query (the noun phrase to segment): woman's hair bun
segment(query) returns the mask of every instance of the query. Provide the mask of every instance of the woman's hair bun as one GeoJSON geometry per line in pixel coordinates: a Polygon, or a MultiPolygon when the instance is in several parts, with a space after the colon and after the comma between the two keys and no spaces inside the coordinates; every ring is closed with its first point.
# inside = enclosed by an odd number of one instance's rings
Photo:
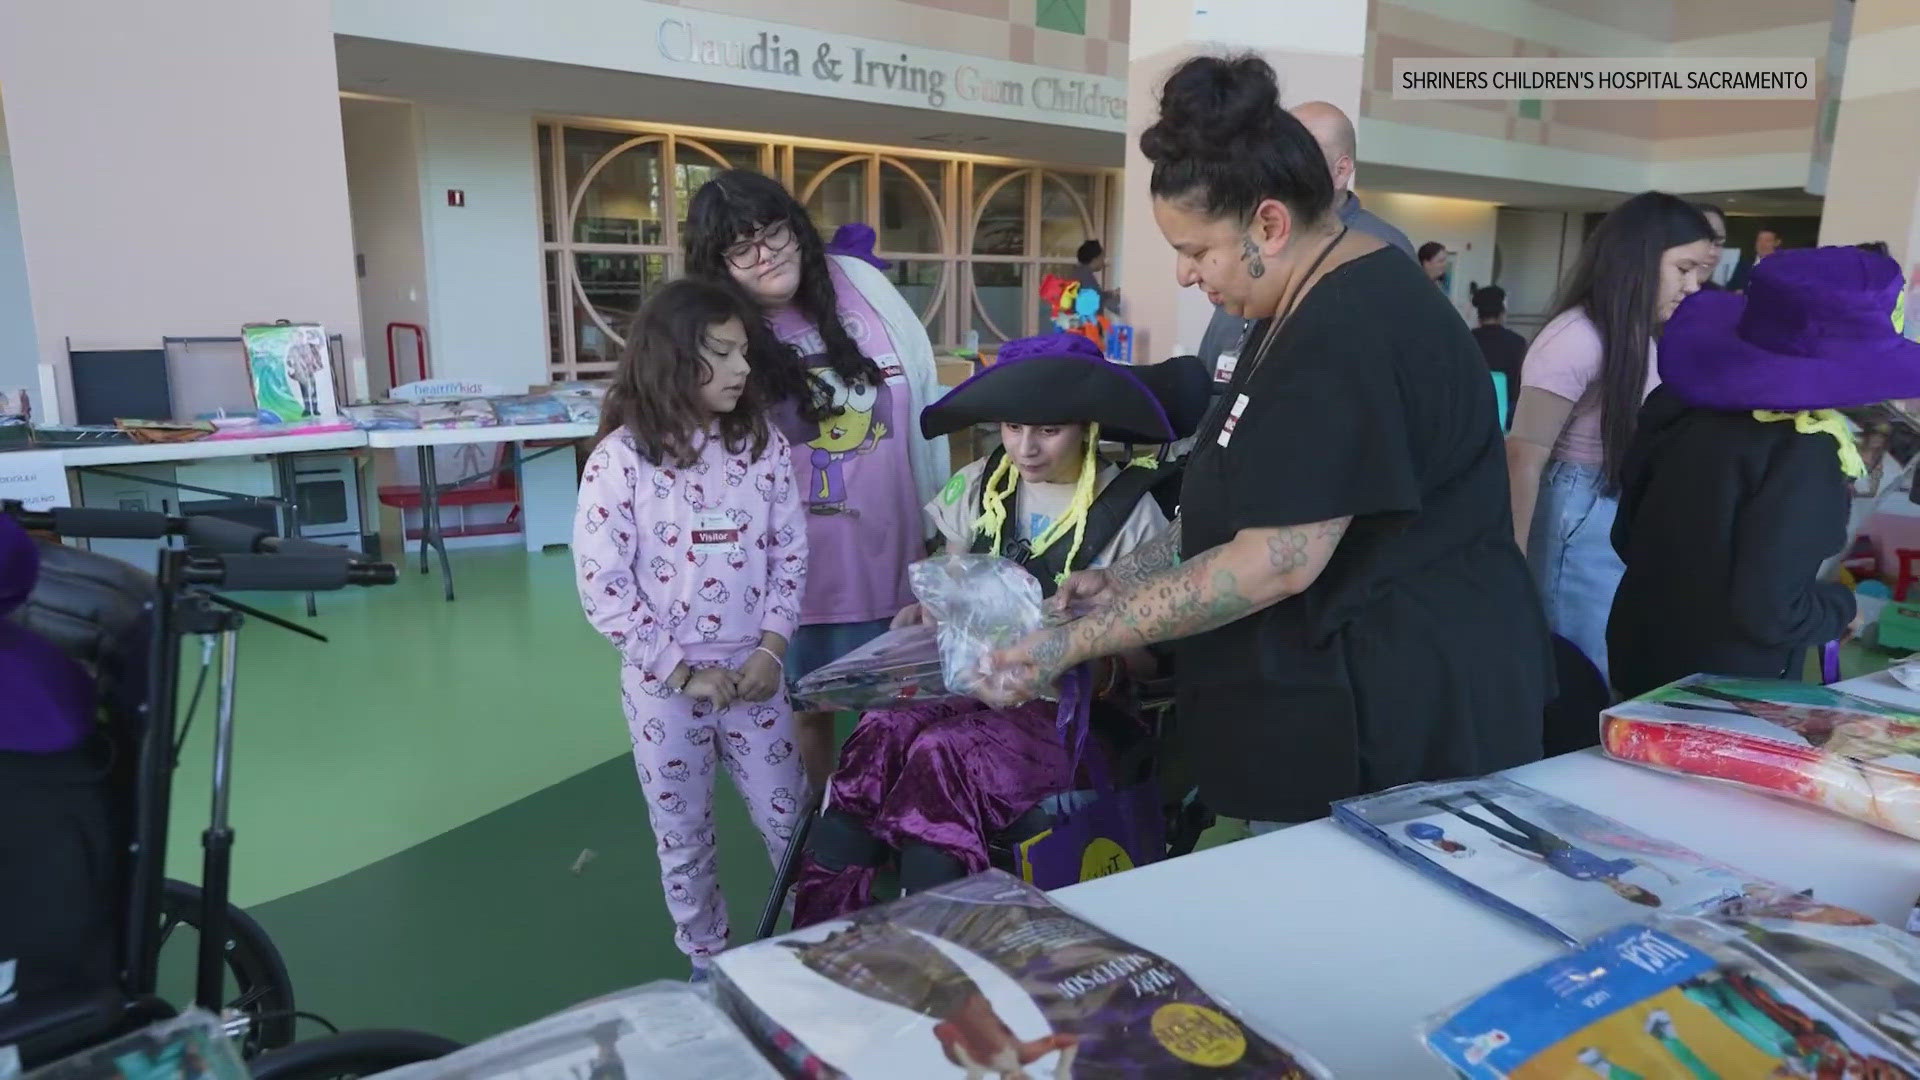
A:
{"type": "Polygon", "coordinates": [[[1140,143],[1143,154],[1151,161],[1230,158],[1249,143],[1270,139],[1278,116],[1282,114],[1276,72],[1266,61],[1252,54],[1233,57],[1201,56],[1186,61],[1167,79],[1162,90],[1158,121],[1143,133],[1140,143]]]}

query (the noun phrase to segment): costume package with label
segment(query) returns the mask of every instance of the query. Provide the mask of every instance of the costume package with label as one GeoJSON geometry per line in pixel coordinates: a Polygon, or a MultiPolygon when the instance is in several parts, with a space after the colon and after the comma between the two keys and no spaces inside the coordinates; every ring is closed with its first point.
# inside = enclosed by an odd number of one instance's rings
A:
{"type": "Polygon", "coordinates": [[[715,985],[723,1003],[791,1076],[814,1078],[955,1078],[1072,1077],[1078,1080],[1171,1076],[1300,1079],[1329,1075],[1298,1050],[1252,1030],[1169,961],[1119,939],[1058,907],[1043,893],[1002,872],[992,871],[838,920],[723,953],[716,961],[715,985]]]}
{"type": "Polygon", "coordinates": [[[1672,772],[1723,780],[1817,806],[1920,840],[1920,714],[1820,687],[1794,682],[1696,675],[1605,711],[1602,718],[1603,747],[1612,757],[1672,772]]]}
{"type": "Polygon", "coordinates": [[[888,631],[863,647],[799,679],[795,691],[795,705],[824,710],[867,709],[971,697],[987,678],[986,659],[995,650],[1015,643],[1042,624],[1042,598],[1039,583],[1016,563],[996,555],[941,555],[913,564],[909,569],[910,583],[930,622],[888,631]]]}
{"type": "Polygon", "coordinates": [[[1476,780],[1413,784],[1333,804],[1333,819],[1357,835],[1457,891],[1572,945],[1608,928],[1659,911],[1690,913],[1711,910],[1767,882],[1588,810],[1496,775],[1476,780]]]}
{"type": "Polygon", "coordinates": [[[383,1080],[685,1080],[776,1080],[779,1076],[739,1029],[698,989],[680,981],[650,983],[587,1002],[443,1057],[382,1074],[383,1080]]]}
{"type": "Polygon", "coordinates": [[[1796,897],[1759,896],[1734,911],[1711,917],[1656,916],[1651,924],[1629,924],[1603,934],[1585,948],[1516,976],[1435,1022],[1424,1035],[1427,1047],[1466,1077],[1520,1080],[1608,1077],[1618,1080],[1697,1080],[1701,1077],[1920,1078],[1920,942],[1859,914],[1796,897]]]}
{"type": "Polygon", "coordinates": [[[247,1080],[249,1073],[237,1050],[224,1033],[220,1019],[207,1012],[195,1009],[24,1074],[26,1080],[247,1080]]]}

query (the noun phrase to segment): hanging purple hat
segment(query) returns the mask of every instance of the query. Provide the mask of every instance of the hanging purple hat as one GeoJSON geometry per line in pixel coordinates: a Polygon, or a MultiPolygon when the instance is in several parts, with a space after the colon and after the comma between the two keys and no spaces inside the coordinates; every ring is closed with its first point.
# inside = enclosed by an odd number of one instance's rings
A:
{"type": "Polygon", "coordinates": [[[1728,411],[1763,409],[1787,411],[1864,406],[1887,400],[1920,397],[1920,344],[1903,338],[1895,328],[1891,317],[1905,286],[1898,266],[1890,257],[1849,247],[1782,250],[1754,265],[1745,294],[1704,290],[1685,299],[1666,323],[1659,342],[1659,369],[1664,384],[1688,406],[1728,411]]]}
{"type": "Polygon", "coordinates": [[[877,238],[875,232],[870,226],[858,222],[841,225],[825,248],[829,253],[857,258],[881,270],[889,269],[892,264],[874,254],[877,238]]]}

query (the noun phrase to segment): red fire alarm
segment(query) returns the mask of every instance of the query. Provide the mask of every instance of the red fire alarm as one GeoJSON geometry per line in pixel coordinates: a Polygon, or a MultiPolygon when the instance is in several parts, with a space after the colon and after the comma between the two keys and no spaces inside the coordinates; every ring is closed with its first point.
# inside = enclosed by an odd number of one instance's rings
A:
{"type": "Polygon", "coordinates": [[[464,207],[465,203],[465,195],[463,190],[455,189],[448,189],[447,194],[447,204],[451,207],[464,207]]]}

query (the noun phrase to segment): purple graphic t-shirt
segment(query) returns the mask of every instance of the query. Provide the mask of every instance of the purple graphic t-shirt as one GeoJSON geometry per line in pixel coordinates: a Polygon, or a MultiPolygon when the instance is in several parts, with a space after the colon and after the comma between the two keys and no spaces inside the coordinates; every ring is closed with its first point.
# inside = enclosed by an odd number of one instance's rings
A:
{"type": "Polygon", "coordinates": [[[863,353],[874,360],[886,376],[883,385],[849,390],[824,362],[824,345],[815,325],[791,308],[775,314],[768,323],[780,340],[798,349],[816,375],[832,386],[839,414],[817,425],[802,422],[792,402],[779,404],[772,416],[793,447],[795,477],[807,515],[810,556],[802,625],[862,622],[890,618],[912,600],[905,568],[925,555],[922,515],[909,455],[910,441],[918,438],[917,412],[903,366],[883,320],[837,267],[830,265],[842,323],[863,353]]]}

